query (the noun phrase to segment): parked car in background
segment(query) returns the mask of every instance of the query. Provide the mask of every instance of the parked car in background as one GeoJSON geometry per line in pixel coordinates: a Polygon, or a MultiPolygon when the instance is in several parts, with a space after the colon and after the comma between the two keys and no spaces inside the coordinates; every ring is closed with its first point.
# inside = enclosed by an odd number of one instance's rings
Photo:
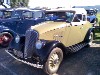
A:
{"type": "MultiPolygon", "coordinates": [[[[34,10],[27,8],[14,8],[12,9],[6,9],[6,11],[3,11],[3,16],[0,20],[0,26],[4,26],[9,28],[7,29],[10,29],[14,31],[14,32],[20,36],[26,35],[25,34],[26,30],[32,26],[36,25],[37,24],[45,21],[44,16],[44,15],[43,11],[39,10],[34,10]]],[[[12,37],[13,35],[10,31],[10,33],[5,31],[6,30],[2,31],[0,29],[0,33],[1,33],[4,35],[2,36],[1,34],[0,39],[2,39],[2,38],[4,39],[0,41],[3,42],[3,40],[7,39],[9,39],[7,40],[11,39],[13,38],[8,38],[4,33],[6,32],[7,35],[7,32],[9,36],[9,33],[12,37]]],[[[2,42],[1,45],[3,46],[2,42]]]]}
{"type": "Polygon", "coordinates": [[[96,16],[96,15],[98,11],[97,9],[88,9],[86,10],[88,15],[87,18],[89,22],[90,20],[90,24],[91,22],[93,26],[96,26],[98,22],[98,20],[96,16]]]}
{"type": "Polygon", "coordinates": [[[92,24],[88,21],[87,20],[87,15],[86,10],[82,8],[78,8],[64,9],[60,8],[62,9],[56,9],[46,10],[45,13],[45,17],[46,21],[42,23],[38,24],[34,26],[32,26],[27,30],[25,35],[24,37],[20,37],[16,36],[14,40],[11,42],[9,48],[5,51],[17,60],[29,65],[37,68],[41,68],[44,69],[45,72],[49,74],[53,74],[56,73],[65,55],[66,54],[70,52],[76,52],[87,45],[88,44],[89,46],[92,42],[93,36],[92,29],[92,24]]]}

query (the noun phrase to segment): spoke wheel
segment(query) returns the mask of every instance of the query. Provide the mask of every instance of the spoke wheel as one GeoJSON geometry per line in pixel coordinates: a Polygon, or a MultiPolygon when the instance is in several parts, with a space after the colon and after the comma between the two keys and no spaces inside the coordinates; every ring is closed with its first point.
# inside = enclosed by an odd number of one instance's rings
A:
{"type": "Polygon", "coordinates": [[[89,38],[89,45],[92,45],[93,37],[93,33],[91,31],[89,38]]]}
{"type": "Polygon", "coordinates": [[[93,32],[91,32],[90,35],[89,34],[87,41],[86,39],[86,43],[88,43],[86,47],[90,47],[92,45],[93,37],[93,32]]]}
{"type": "Polygon", "coordinates": [[[56,73],[58,69],[60,64],[61,64],[63,57],[63,53],[61,49],[57,47],[53,49],[50,54],[45,65],[45,70],[48,74],[52,74],[56,73]]]}
{"type": "Polygon", "coordinates": [[[1,34],[0,37],[0,45],[3,47],[7,47],[11,41],[13,37],[12,36],[10,33],[5,32],[1,34]]]}
{"type": "Polygon", "coordinates": [[[49,62],[49,65],[50,69],[55,70],[56,66],[57,67],[59,63],[59,57],[57,53],[56,53],[52,54],[52,56],[50,58],[48,62],[49,62]]]}

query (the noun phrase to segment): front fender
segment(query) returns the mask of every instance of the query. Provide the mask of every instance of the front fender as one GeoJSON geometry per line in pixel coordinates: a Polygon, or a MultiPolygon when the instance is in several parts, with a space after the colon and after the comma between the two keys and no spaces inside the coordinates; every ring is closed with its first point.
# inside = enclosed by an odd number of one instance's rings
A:
{"type": "Polygon", "coordinates": [[[95,19],[96,21],[96,16],[94,15],[92,16],[90,16],[90,22],[93,23],[94,23],[95,19]]]}
{"type": "Polygon", "coordinates": [[[45,46],[41,49],[37,50],[40,57],[40,59],[43,63],[47,61],[45,60],[47,60],[49,55],[53,49],[53,48],[57,47],[61,48],[64,53],[65,53],[65,50],[66,48],[61,42],[57,41],[51,41],[47,42],[45,46]]]}

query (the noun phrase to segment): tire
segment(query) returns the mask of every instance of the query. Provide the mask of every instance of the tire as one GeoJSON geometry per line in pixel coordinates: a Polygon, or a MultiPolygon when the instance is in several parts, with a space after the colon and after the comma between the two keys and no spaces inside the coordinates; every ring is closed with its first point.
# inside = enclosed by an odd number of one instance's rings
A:
{"type": "Polygon", "coordinates": [[[12,41],[13,37],[10,33],[6,32],[2,32],[0,36],[0,46],[3,47],[8,47],[10,42],[12,41]],[[6,39],[5,40],[5,38],[6,38],[6,39]]]}
{"type": "Polygon", "coordinates": [[[56,73],[59,68],[60,65],[63,59],[63,53],[61,49],[57,47],[53,49],[49,55],[47,60],[44,66],[44,69],[47,74],[52,74],[56,73]]]}
{"type": "Polygon", "coordinates": [[[88,43],[87,47],[90,47],[92,45],[93,37],[93,32],[91,32],[88,38],[88,43]]]}
{"type": "Polygon", "coordinates": [[[97,21],[95,19],[93,26],[97,26],[97,21]]]}

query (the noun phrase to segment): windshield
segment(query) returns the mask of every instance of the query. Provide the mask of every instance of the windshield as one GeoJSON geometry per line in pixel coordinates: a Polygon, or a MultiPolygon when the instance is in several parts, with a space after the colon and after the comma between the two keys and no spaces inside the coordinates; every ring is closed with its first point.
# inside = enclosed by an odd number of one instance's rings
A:
{"type": "Polygon", "coordinates": [[[33,12],[31,11],[26,11],[22,10],[12,11],[6,10],[8,11],[0,11],[0,18],[6,19],[9,18],[18,18],[16,19],[23,18],[28,19],[33,18],[33,12]]]}
{"type": "Polygon", "coordinates": [[[46,12],[45,16],[46,14],[45,18],[46,20],[53,21],[64,21],[71,22],[74,16],[74,12],[67,11],[69,12],[46,12]]]}
{"type": "Polygon", "coordinates": [[[22,19],[26,18],[29,19],[33,17],[33,13],[31,11],[27,11],[22,10],[18,11],[14,11],[12,14],[11,18],[24,18],[22,19]]]}
{"type": "Polygon", "coordinates": [[[96,10],[86,10],[88,15],[92,15],[96,14],[95,11],[96,10]]]}

